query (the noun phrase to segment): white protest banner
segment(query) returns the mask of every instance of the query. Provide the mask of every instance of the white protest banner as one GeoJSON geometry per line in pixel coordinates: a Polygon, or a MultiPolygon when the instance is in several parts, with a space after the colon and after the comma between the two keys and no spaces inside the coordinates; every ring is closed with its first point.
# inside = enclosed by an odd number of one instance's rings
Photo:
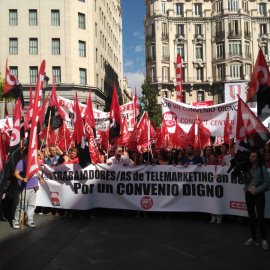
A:
{"type": "Polygon", "coordinates": [[[225,103],[230,102],[238,99],[237,95],[241,97],[242,100],[246,100],[246,96],[245,91],[246,93],[245,87],[245,83],[225,83],[224,90],[225,88],[225,103]]]}
{"type": "Polygon", "coordinates": [[[229,112],[229,120],[233,128],[231,137],[235,137],[237,109],[238,106],[237,101],[227,103],[219,104],[207,107],[201,108],[196,107],[182,103],[177,102],[166,98],[162,98],[162,113],[163,119],[167,128],[170,133],[175,133],[175,124],[178,123],[181,128],[187,133],[194,121],[196,121],[198,115],[201,120],[206,128],[211,132],[211,136],[223,137],[224,128],[227,112],[229,112]]]}
{"type": "MultiPolygon", "coordinates": [[[[107,208],[157,211],[194,212],[203,212],[224,215],[228,214],[230,215],[247,216],[246,207],[243,188],[244,186],[238,178],[233,178],[227,171],[229,167],[213,166],[211,165],[200,167],[193,165],[187,167],[166,165],[167,166],[143,166],[125,167],[117,165],[108,166],[103,164],[95,165],[91,165],[83,169],[78,165],[65,164],[55,167],[51,167],[45,164],[42,172],[45,183],[38,192],[37,201],[38,206],[62,208],[67,209],[80,209],[84,210],[98,207],[107,208]]],[[[270,192],[266,192],[266,217],[270,217],[270,192]]]]}
{"type": "MultiPolygon", "coordinates": [[[[65,118],[67,126],[70,130],[73,126],[73,117],[74,119],[73,104],[74,102],[70,100],[60,96],[58,96],[59,105],[65,114],[65,118]]],[[[103,112],[94,108],[93,107],[93,111],[95,120],[96,131],[107,131],[110,123],[109,120],[109,112],[103,112]]],[[[128,125],[129,130],[132,130],[134,126],[134,118],[133,105],[133,101],[120,106],[122,120],[126,114],[127,117],[128,125]]],[[[79,103],[79,107],[82,115],[82,117],[84,117],[86,108],[86,104],[79,103]]]]}

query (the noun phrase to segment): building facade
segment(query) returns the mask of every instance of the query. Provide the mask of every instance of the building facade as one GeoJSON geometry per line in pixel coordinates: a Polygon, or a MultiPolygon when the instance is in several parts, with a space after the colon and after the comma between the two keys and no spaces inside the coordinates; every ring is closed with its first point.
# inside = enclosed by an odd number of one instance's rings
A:
{"type": "MultiPolygon", "coordinates": [[[[44,1],[40,0],[33,1],[29,0],[0,0],[0,40],[1,44],[0,55],[0,70],[2,77],[5,72],[5,59],[8,59],[8,65],[12,73],[17,76],[23,86],[26,102],[29,97],[29,88],[31,83],[35,90],[39,66],[44,58],[46,62],[46,74],[50,79],[46,94],[51,90],[54,76],[55,78],[57,94],[72,99],[78,92],[78,98],[83,103],[88,96],[91,88],[93,106],[100,110],[109,110],[115,82],[118,94],[122,96],[123,76],[122,43],[122,14],[120,0],[48,0],[44,1]]],[[[118,102],[123,103],[120,97],[118,102]]]]}
{"type": "Polygon", "coordinates": [[[145,0],[146,14],[144,22],[145,30],[146,72],[152,79],[152,85],[160,90],[159,103],[162,96],[176,100],[175,74],[177,53],[181,54],[183,66],[183,102],[187,103],[213,100],[215,104],[224,102],[225,93],[224,87],[225,83],[245,83],[247,88],[258,53],[258,45],[260,45],[265,55],[268,65],[270,65],[270,58],[269,54],[270,46],[270,0],[264,0],[166,0],[145,0]]]}

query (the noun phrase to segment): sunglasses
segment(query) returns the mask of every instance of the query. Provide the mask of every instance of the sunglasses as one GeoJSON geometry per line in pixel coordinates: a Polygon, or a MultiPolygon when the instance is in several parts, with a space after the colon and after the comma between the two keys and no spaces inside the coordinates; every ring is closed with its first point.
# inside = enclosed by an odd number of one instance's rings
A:
{"type": "Polygon", "coordinates": [[[118,150],[118,152],[123,152],[123,150],[118,150]]]}

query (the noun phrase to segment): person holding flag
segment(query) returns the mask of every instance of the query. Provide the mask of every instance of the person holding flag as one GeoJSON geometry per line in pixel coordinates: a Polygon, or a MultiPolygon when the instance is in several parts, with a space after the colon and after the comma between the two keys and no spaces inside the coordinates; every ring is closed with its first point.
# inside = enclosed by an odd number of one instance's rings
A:
{"type": "Polygon", "coordinates": [[[19,198],[16,209],[13,222],[12,220],[12,225],[14,229],[20,229],[20,221],[22,220],[25,206],[27,202],[27,214],[28,220],[26,224],[30,227],[34,228],[35,226],[33,219],[34,215],[34,211],[36,207],[36,200],[37,192],[39,188],[38,183],[38,179],[43,186],[44,182],[41,176],[37,173],[33,174],[29,179],[26,177],[28,157],[28,148],[23,149],[23,157],[17,164],[14,174],[15,178],[18,180],[18,184],[20,187],[20,191],[19,198]]]}

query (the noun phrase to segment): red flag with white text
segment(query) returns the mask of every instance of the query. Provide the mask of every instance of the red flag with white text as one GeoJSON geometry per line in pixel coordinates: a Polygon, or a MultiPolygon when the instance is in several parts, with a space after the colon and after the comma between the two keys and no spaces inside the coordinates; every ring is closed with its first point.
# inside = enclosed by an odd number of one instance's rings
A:
{"type": "Polygon", "coordinates": [[[39,109],[41,105],[41,96],[44,79],[45,65],[45,60],[43,60],[41,64],[38,76],[35,92],[35,96],[34,103],[32,120],[30,134],[29,139],[28,160],[27,165],[27,169],[26,178],[30,178],[34,173],[38,172],[39,167],[38,146],[38,127],[39,113],[39,109]]]}
{"type": "Polygon", "coordinates": [[[183,102],[182,99],[182,61],[180,53],[177,54],[176,72],[176,89],[177,101],[179,102],[183,102]]]}

